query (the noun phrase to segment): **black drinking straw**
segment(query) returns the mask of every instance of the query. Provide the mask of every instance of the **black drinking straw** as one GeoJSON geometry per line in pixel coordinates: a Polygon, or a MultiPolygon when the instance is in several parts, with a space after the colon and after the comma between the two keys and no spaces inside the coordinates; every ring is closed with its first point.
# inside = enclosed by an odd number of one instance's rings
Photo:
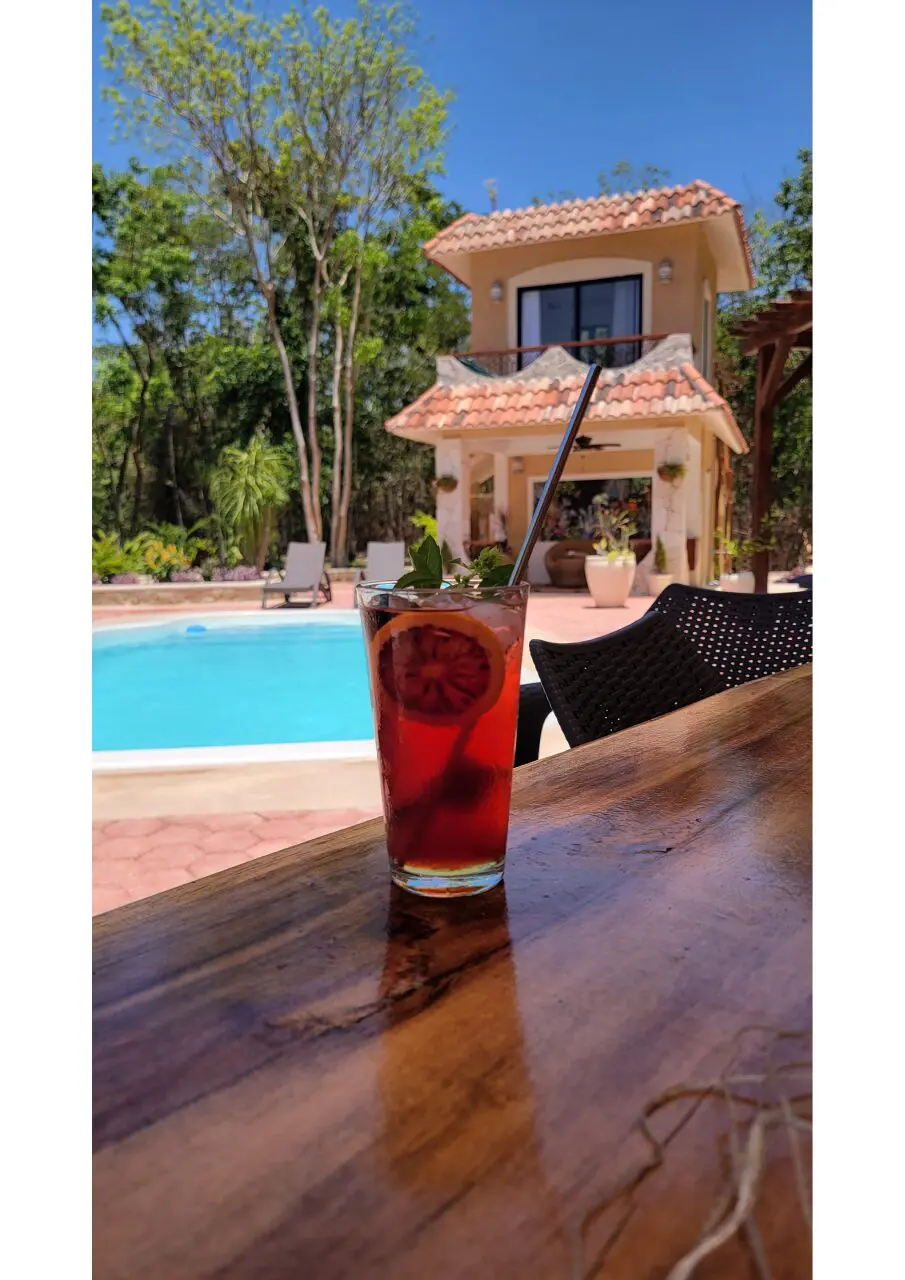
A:
{"type": "Polygon", "coordinates": [[[544,488],[536,507],[528,530],[510,575],[509,585],[517,585],[525,574],[530,556],[538,539],[540,530],[582,422],[585,416],[602,368],[596,364],[592,364],[589,370],[549,474],[544,488]]]}

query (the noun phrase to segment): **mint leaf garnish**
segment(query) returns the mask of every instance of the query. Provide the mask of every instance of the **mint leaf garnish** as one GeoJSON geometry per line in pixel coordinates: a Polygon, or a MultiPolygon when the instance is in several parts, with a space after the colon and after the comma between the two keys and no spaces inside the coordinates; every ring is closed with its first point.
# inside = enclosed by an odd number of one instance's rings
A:
{"type": "Polygon", "coordinates": [[[484,587],[502,586],[508,585],[512,571],[512,565],[508,564],[500,564],[484,572],[480,580],[480,585],[484,587]]]}
{"type": "MultiPolygon", "coordinates": [[[[404,574],[394,585],[398,589],[409,587],[440,589],[444,584],[442,554],[436,540],[428,534],[419,544],[409,550],[413,568],[404,574]]],[[[454,585],[465,588],[477,585],[484,587],[504,586],[508,584],[513,566],[502,562],[502,555],[498,547],[483,548],[470,566],[458,560],[451,562],[455,566],[459,566],[464,571],[455,575],[454,585]]]]}

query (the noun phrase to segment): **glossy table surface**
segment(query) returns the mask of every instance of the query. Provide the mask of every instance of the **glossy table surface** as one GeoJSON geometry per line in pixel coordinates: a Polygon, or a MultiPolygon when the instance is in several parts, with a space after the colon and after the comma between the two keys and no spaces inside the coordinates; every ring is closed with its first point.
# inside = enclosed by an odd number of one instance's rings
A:
{"type": "Polygon", "coordinates": [[[95,1278],[284,1277],[502,1278],[807,1276],[811,1273],[806,1188],[809,1165],[811,946],[811,668],[802,668],[716,696],[657,721],[517,770],[505,886],[472,901],[424,902],[389,886],[382,823],[365,823],[100,916],[95,919],[95,1278]],[[702,1237],[734,1214],[741,1226],[704,1257],[678,1266],[702,1237]]]}

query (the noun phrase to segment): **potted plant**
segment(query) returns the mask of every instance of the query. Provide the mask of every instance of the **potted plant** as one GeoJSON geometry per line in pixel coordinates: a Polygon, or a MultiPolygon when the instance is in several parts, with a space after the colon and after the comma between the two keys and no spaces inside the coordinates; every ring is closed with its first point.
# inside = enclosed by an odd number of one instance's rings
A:
{"type": "Polygon", "coordinates": [[[740,540],[723,536],[720,530],[716,530],[716,545],[720,563],[719,590],[738,593],[753,593],[755,584],[753,572],[749,568],[751,555],[758,549],[755,543],[750,539],[740,540]],[[728,560],[729,571],[724,570],[728,560]]]}
{"type": "Polygon", "coordinates": [[[676,484],[685,476],[687,468],[684,463],[664,463],[657,468],[657,473],[660,479],[672,484],[676,484]]]}
{"type": "Polygon", "coordinates": [[[649,575],[649,581],[650,591],[653,596],[657,596],[672,583],[672,575],[668,573],[668,563],[666,549],[661,538],[657,535],[654,551],[654,572],[649,575]]]}
{"type": "Polygon", "coordinates": [[[437,476],[433,483],[434,488],[438,491],[446,493],[450,493],[455,491],[458,485],[458,479],[454,475],[448,474],[437,476]]]}
{"type": "Polygon", "coordinates": [[[635,555],[630,545],[630,539],[636,531],[636,526],[629,511],[611,509],[601,502],[597,507],[600,538],[594,545],[594,554],[587,556],[584,562],[585,577],[596,608],[624,607],[633,583],[636,569],[635,555]]]}

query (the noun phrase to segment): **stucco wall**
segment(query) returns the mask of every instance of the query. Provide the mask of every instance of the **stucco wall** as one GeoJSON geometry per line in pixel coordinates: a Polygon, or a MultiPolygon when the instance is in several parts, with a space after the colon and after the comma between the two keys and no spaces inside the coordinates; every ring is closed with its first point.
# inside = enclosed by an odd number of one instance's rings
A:
{"type": "MultiPolygon", "coordinates": [[[[516,312],[510,300],[510,289],[520,286],[516,278],[531,271],[533,284],[545,283],[541,269],[551,267],[549,282],[564,282],[561,264],[582,260],[628,260],[648,265],[651,284],[644,301],[643,328],[646,333],[691,333],[696,347],[700,342],[702,303],[702,279],[709,278],[715,284],[713,262],[700,227],[684,226],[540,245],[526,244],[474,255],[472,261],[472,350],[505,349],[516,344],[511,318],[516,312]],[[664,256],[673,262],[673,278],[669,285],[658,283],[655,269],[664,256]],[[490,285],[498,279],[504,286],[504,299],[497,304],[490,300],[490,285]]],[[[578,271],[573,280],[597,278],[578,271]]],[[[601,278],[610,273],[604,269],[598,273],[601,278]]],[[[614,270],[611,274],[623,274],[623,270],[614,270]]]]}

